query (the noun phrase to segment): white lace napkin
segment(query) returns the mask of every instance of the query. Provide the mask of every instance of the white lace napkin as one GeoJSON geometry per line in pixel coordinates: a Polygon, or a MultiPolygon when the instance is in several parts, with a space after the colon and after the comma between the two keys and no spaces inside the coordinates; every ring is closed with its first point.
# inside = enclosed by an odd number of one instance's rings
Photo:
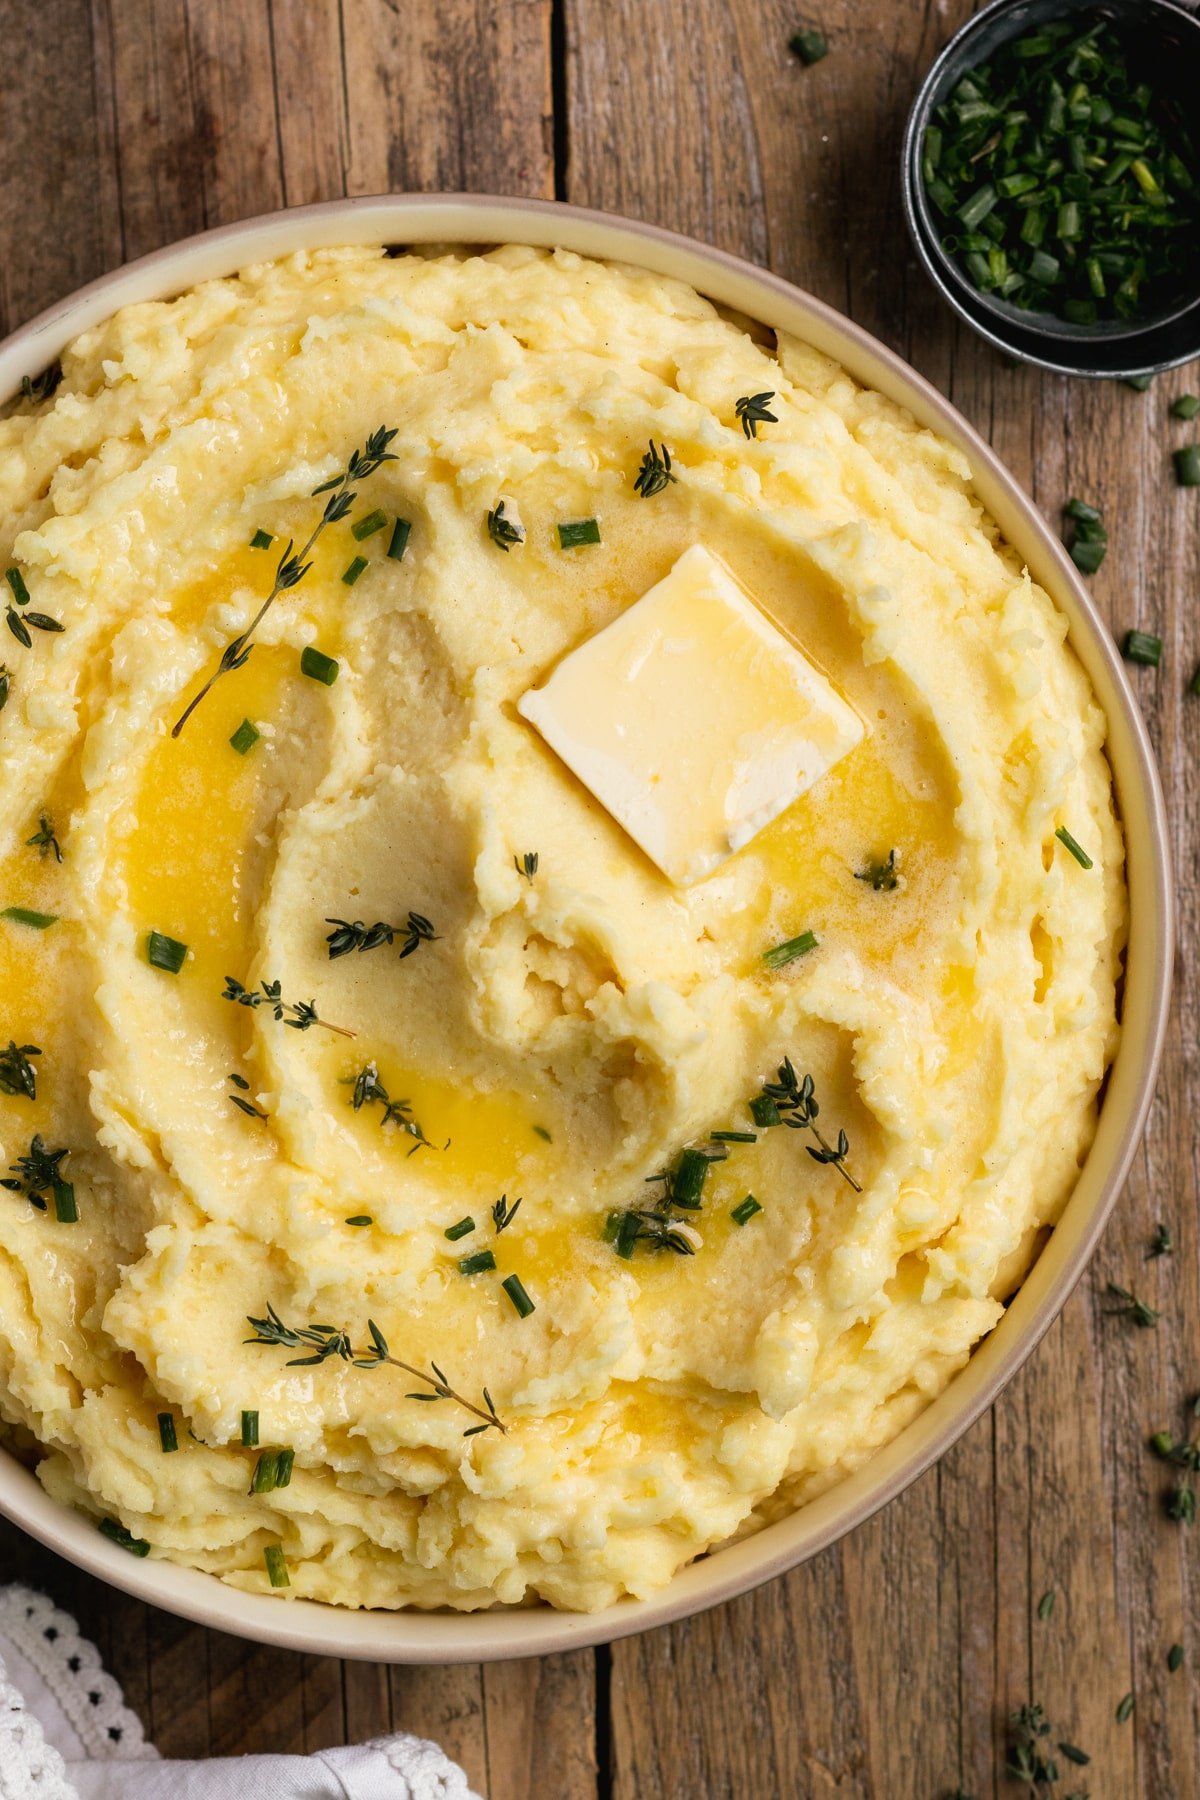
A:
{"type": "Polygon", "coordinates": [[[126,1706],[119,1685],[102,1667],[96,1647],[80,1636],[74,1620],[34,1590],[17,1585],[0,1588],[0,1800],[244,1800],[251,1794],[255,1800],[479,1800],[460,1769],[432,1742],[402,1734],[306,1756],[252,1756],[195,1762],[165,1761],[145,1740],[140,1722],[126,1706]]]}

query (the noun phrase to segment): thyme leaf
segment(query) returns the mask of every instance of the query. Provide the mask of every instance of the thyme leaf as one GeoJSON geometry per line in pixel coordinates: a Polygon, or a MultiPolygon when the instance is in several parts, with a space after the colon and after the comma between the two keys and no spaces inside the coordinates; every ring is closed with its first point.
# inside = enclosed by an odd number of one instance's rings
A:
{"type": "Polygon", "coordinates": [[[806,1130],[816,1139],[817,1148],[806,1146],[809,1155],[819,1164],[834,1166],[855,1192],[862,1193],[861,1186],[845,1165],[850,1143],[844,1130],[839,1130],[836,1148],[831,1146],[815,1123],[820,1109],[815,1097],[813,1078],[807,1073],[801,1081],[788,1057],[778,1067],[776,1081],[762,1083],[762,1095],[774,1102],[782,1123],[793,1129],[806,1130]]]}
{"type": "Polygon", "coordinates": [[[392,1355],[388,1343],[374,1320],[366,1321],[371,1346],[355,1349],[347,1330],[318,1323],[296,1328],[287,1326],[269,1302],[265,1318],[247,1317],[255,1335],[243,1342],[304,1350],[306,1354],[290,1358],[286,1366],[319,1366],[332,1357],[364,1370],[387,1364],[401,1369],[433,1390],[406,1397],[427,1401],[450,1399],[483,1422],[464,1431],[464,1437],[493,1428],[506,1435],[508,1427],[500,1420],[487,1387],[482,1390],[484,1406],[478,1406],[454,1390],[437,1364],[431,1360],[427,1371],[392,1355]]]}
{"type": "Polygon", "coordinates": [[[27,847],[38,847],[40,857],[44,859],[48,852],[52,853],[58,865],[63,862],[63,855],[60,843],[55,833],[52,820],[48,814],[44,812],[40,814],[38,831],[26,841],[27,847]]]}
{"type": "Polygon", "coordinates": [[[236,1072],[231,1072],[227,1078],[234,1088],[241,1091],[226,1095],[232,1104],[247,1116],[265,1121],[269,1115],[243,1096],[249,1091],[250,1085],[248,1080],[236,1072]]]}
{"type": "Polygon", "coordinates": [[[293,1003],[282,999],[281,981],[262,981],[261,991],[249,990],[233,977],[226,976],[223,998],[254,1010],[265,1005],[271,1009],[277,1021],[281,1020],[291,1028],[307,1032],[314,1024],[348,1038],[356,1037],[356,1032],[323,1019],[318,1015],[314,1001],[293,1003]]]}
{"type": "Polygon", "coordinates": [[[524,543],[525,533],[523,526],[506,516],[506,503],[502,498],[486,515],[486,526],[491,541],[500,549],[507,554],[513,546],[524,543]]]}
{"type": "Polygon", "coordinates": [[[519,859],[514,853],[513,862],[518,874],[523,876],[532,885],[539,866],[539,856],[537,852],[527,852],[519,859]]]}
{"type": "Polygon", "coordinates": [[[178,737],[194,711],[221,677],[246,664],[254,635],[279,595],[299,584],[312,567],[308,558],[323,530],[347,516],[357,496],[356,487],[387,461],[398,460],[388,448],[398,430],[381,427],[368,437],[362,449],[354,449],[343,472],[311,490],[313,497],[329,493],[321,515],[301,550],[296,551],[290,538],[279,560],[271,589],[249,625],[226,646],[212,675],[190,702],[172,729],[172,737],[178,737]]]}
{"type": "Polygon", "coordinates": [[[638,474],[634,482],[635,492],[642,498],[652,497],[666,489],[668,485],[678,480],[678,476],[673,472],[671,454],[665,443],[658,448],[650,438],[648,449],[643,455],[638,474]]]}
{"type": "Polygon", "coordinates": [[[898,884],[898,875],[896,867],[897,851],[893,847],[889,852],[886,860],[875,862],[869,861],[863,870],[855,874],[854,879],[869,884],[874,891],[894,891],[898,884]]]}
{"type": "Polygon", "coordinates": [[[410,1155],[423,1146],[432,1147],[421,1126],[413,1116],[410,1102],[406,1099],[392,1099],[380,1077],[376,1064],[372,1061],[364,1066],[356,1077],[348,1078],[344,1085],[352,1085],[351,1105],[356,1112],[369,1105],[380,1104],[383,1109],[380,1121],[381,1128],[393,1125],[416,1140],[410,1155]]]}
{"type": "Polygon", "coordinates": [[[509,1206],[506,1195],[502,1195],[498,1201],[494,1203],[491,1209],[491,1214],[497,1234],[502,1233],[512,1222],[523,1201],[519,1198],[509,1206]]]}
{"type": "Polygon", "coordinates": [[[62,1173],[61,1164],[70,1152],[66,1147],[50,1151],[41,1136],[36,1133],[31,1140],[28,1153],[17,1158],[10,1166],[9,1176],[0,1180],[0,1187],[21,1194],[39,1211],[47,1211],[47,1194],[53,1194],[56,1216],[60,1222],[75,1222],[77,1218],[73,1186],[62,1173]]]}
{"type": "Polygon", "coordinates": [[[778,423],[777,416],[768,410],[770,404],[775,398],[775,391],[764,391],[757,394],[740,397],[735,401],[735,413],[747,438],[756,438],[758,425],[762,423],[778,423]]]}
{"type": "Polygon", "coordinates": [[[22,1096],[36,1100],[36,1070],[29,1058],[42,1056],[41,1048],[31,1044],[19,1046],[11,1039],[6,1049],[0,1051],[0,1091],[12,1096],[22,1096]]]}

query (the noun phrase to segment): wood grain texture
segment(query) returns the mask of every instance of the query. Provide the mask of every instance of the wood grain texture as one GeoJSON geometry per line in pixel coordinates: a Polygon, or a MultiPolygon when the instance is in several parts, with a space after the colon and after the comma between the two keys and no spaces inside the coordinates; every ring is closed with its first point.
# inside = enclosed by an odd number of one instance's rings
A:
{"type": "Polygon", "coordinates": [[[968,0],[820,0],[831,55],[805,71],[785,48],[800,18],[789,0],[46,0],[0,0],[0,31],[16,78],[0,87],[0,324],[6,329],[101,270],[188,232],[277,205],[395,187],[554,194],[665,223],[764,262],[839,307],[911,358],[983,431],[1054,522],[1071,492],[1103,504],[1114,542],[1093,589],[1116,631],[1136,624],[1165,638],[1164,668],[1136,675],[1168,791],[1184,950],[1166,1063],[1147,1140],[1092,1271],[1029,1365],[993,1412],[897,1504],[805,1569],[710,1615],[600,1652],[485,1668],[393,1670],[271,1652],[199,1630],[102,1588],[0,1526],[0,1570],[38,1581],[80,1616],[166,1755],[309,1748],[402,1725],[440,1739],[490,1799],[749,1800],[936,1800],[959,1784],[977,1800],[1001,1800],[1005,1714],[1032,1698],[1094,1759],[1084,1774],[1093,1796],[1199,1800],[1198,1544],[1163,1515],[1164,1472],[1143,1447],[1149,1430],[1184,1426],[1185,1404],[1200,1386],[1196,1155],[1190,1123],[1200,1073],[1193,949],[1200,939],[1195,847],[1200,823],[1200,705],[1184,691],[1200,649],[1200,528],[1196,497],[1171,485],[1167,400],[1198,381],[1193,370],[1141,394],[1012,369],[954,324],[911,259],[898,216],[897,144],[918,73],[971,8],[968,0]],[[1165,1314],[1157,1332],[1104,1316],[1107,1279],[1135,1288],[1165,1314]],[[1170,1222],[1176,1254],[1147,1264],[1144,1252],[1158,1218],[1170,1222]],[[1168,1677],[1165,1651],[1177,1639],[1189,1647],[1185,1669],[1168,1677]],[[1133,1719],[1118,1726],[1114,1708],[1127,1690],[1138,1696],[1133,1719]],[[1052,1616],[1037,1619],[1039,1597],[1053,1590],[1052,1616]]]}

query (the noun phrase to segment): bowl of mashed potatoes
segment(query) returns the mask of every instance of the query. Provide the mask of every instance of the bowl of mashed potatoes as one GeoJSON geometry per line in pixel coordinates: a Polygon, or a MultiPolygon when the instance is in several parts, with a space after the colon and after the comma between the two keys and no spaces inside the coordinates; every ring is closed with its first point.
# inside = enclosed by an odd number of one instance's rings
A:
{"type": "Polygon", "coordinates": [[[1146,1118],[1170,993],[1171,899],[1160,794],[1145,731],[1107,634],[1057,541],[994,457],[940,396],[872,338],[778,279],[668,233],[558,206],[455,198],[383,198],[302,209],[207,234],[116,272],[30,323],[0,348],[0,546],[6,626],[0,668],[0,1509],[62,1554],[141,1597],[227,1630],[320,1652],[428,1662],[527,1654],[615,1638],[727,1598],[815,1553],[903,1488],[989,1404],[1064,1303],[1112,1206],[1146,1118]]]}

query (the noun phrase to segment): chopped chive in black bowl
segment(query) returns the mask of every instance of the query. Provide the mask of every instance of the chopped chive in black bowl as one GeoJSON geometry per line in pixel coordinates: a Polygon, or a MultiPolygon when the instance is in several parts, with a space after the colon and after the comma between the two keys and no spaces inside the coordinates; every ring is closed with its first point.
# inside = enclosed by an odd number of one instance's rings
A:
{"type": "Polygon", "coordinates": [[[924,130],[920,173],[941,228],[940,246],[978,291],[1018,309],[1047,313],[1076,326],[1154,318],[1192,297],[1200,283],[1200,189],[1197,156],[1180,107],[1140,66],[1136,40],[1096,12],[1044,20],[1001,44],[957,81],[924,130]]]}

